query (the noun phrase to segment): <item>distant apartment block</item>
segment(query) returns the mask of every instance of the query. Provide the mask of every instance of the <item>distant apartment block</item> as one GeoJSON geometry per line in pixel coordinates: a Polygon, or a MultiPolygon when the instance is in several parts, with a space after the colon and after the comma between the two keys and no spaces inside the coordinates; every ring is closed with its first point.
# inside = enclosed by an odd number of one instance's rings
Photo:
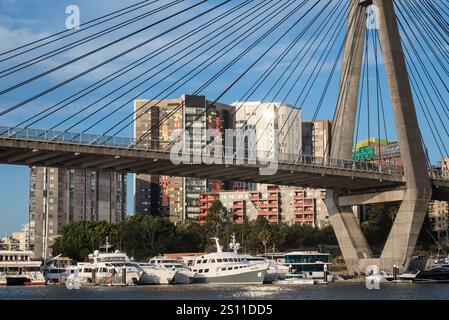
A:
{"type": "MultiPolygon", "coordinates": [[[[217,130],[219,137],[223,138],[225,129],[234,127],[231,115],[232,107],[224,104],[216,103],[214,105],[203,96],[194,96],[184,95],[179,98],[159,101],[143,100],[134,101],[135,119],[134,138],[147,136],[146,140],[142,141],[141,145],[152,144],[156,143],[162,148],[169,146],[172,133],[177,129],[188,129],[191,141],[190,150],[203,148],[206,144],[205,133],[207,129],[217,130]]],[[[199,194],[221,187],[220,181],[144,174],[136,174],[134,179],[135,201],[135,212],[144,215],[148,214],[166,216],[176,223],[191,219],[198,220],[200,212],[199,205],[199,194]]]]}
{"type": "Polygon", "coordinates": [[[316,158],[324,158],[329,157],[331,148],[332,126],[332,121],[328,120],[318,120],[314,121],[304,121],[302,124],[302,150],[301,154],[306,156],[310,156],[316,158]]]}
{"type": "Polygon", "coordinates": [[[64,225],[74,221],[84,220],[97,221],[105,221],[111,223],[119,223],[126,217],[126,173],[101,172],[83,169],[64,169],[41,167],[32,167],[30,177],[29,231],[30,235],[30,245],[34,253],[35,258],[48,258],[51,253],[51,247],[64,225]]]}
{"type": "Polygon", "coordinates": [[[295,224],[304,224],[316,227],[322,228],[328,225],[328,216],[326,208],[324,204],[325,190],[319,190],[260,184],[256,191],[231,191],[213,192],[205,193],[200,196],[200,204],[201,215],[200,223],[204,223],[208,214],[208,210],[214,201],[220,200],[228,212],[232,216],[235,223],[241,223],[245,220],[251,221],[256,219],[260,216],[266,218],[268,222],[273,223],[283,222],[290,225],[295,224]]]}
{"type": "Polygon", "coordinates": [[[428,216],[431,226],[433,232],[436,236],[437,240],[440,241],[444,239],[449,242],[448,234],[449,228],[449,210],[447,201],[439,201],[433,200],[429,203],[428,210],[428,216]]]}

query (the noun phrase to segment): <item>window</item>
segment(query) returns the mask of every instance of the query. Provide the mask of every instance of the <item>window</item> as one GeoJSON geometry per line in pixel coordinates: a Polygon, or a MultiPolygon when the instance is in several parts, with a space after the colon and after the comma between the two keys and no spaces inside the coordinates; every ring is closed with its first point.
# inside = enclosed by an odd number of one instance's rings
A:
{"type": "Polygon", "coordinates": [[[228,270],[233,270],[233,268],[231,267],[229,267],[228,270]]]}
{"type": "Polygon", "coordinates": [[[204,272],[204,273],[208,273],[209,271],[209,269],[205,269],[204,272]]]}
{"type": "Polygon", "coordinates": [[[201,269],[197,271],[199,272],[197,273],[203,273],[203,269],[201,269]]]}
{"type": "Polygon", "coordinates": [[[223,262],[223,260],[221,259],[217,259],[218,264],[219,263],[223,262]]]}
{"type": "Polygon", "coordinates": [[[212,259],[208,262],[211,263],[215,263],[215,259],[212,259]]]}
{"type": "Polygon", "coordinates": [[[202,260],[202,263],[207,263],[207,260],[202,260]]]}

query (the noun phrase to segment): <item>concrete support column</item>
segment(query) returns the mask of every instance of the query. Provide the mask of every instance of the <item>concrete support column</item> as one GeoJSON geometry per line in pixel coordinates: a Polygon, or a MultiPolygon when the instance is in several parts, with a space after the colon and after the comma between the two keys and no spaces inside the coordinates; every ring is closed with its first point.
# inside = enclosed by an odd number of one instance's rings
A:
{"type": "Polygon", "coordinates": [[[360,2],[360,0],[350,0],[346,40],[345,44],[343,60],[341,71],[339,88],[340,92],[336,108],[336,114],[333,132],[330,157],[334,159],[343,159],[347,160],[352,158],[352,151],[358,100],[358,96],[360,83],[362,62],[365,42],[366,10],[365,4],[360,2]]]}
{"type": "Polygon", "coordinates": [[[372,253],[361,230],[359,223],[354,214],[350,206],[341,207],[337,205],[337,195],[334,194],[332,190],[326,190],[326,196],[325,203],[329,216],[330,221],[332,225],[345,261],[347,268],[350,273],[357,272],[365,269],[366,266],[362,265],[360,261],[367,259],[372,259],[372,253]]]}
{"type": "Polygon", "coordinates": [[[383,57],[392,106],[395,118],[398,138],[406,183],[406,190],[405,195],[381,256],[381,266],[386,269],[392,269],[394,264],[406,268],[413,251],[426,213],[432,190],[427,169],[425,154],[422,146],[419,127],[417,119],[404,56],[395,14],[393,0],[374,0],[379,16],[377,17],[383,57]]]}

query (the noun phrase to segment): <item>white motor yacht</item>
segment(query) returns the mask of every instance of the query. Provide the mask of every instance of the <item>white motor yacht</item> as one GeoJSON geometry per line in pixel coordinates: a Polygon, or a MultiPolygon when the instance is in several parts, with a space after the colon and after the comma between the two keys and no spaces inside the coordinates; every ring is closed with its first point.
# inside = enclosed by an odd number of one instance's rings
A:
{"type": "Polygon", "coordinates": [[[41,269],[44,277],[47,282],[55,283],[59,283],[64,282],[70,275],[75,273],[77,269],[76,265],[71,258],[60,256],[62,255],[57,255],[57,256],[46,261],[41,269]]]}
{"type": "Polygon", "coordinates": [[[176,284],[189,284],[193,282],[194,277],[196,273],[190,270],[184,263],[179,261],[175,259],[168,258],[163,256],[159,256],[151,259],[149,263],[157,266],[161,268],[165,268],[169,270],[176,271],[173,281],[176,284]]]}
{"type": "Polygon", "coordinates": [[[132,285],[138,283],[143,273],[143,271],[137,263],[131,261],[126,254],[117,250],[113,252],[100,253],[97,249],[93,254],[88,255],[89,263],[78,263],[77,267],[81,283],[95,283],[112,285],[113,284],[123,284],[132,285]]]}
{"type": "Polygon", "coordinates": [[[144,271],[138,283],[143,285],[150,284],[173,284],[177,273],[179,273],[174,269],[168,268],[162,267],[164,266],[159,266],[153,263],[138,263],[139,267],[144,271]]]}
{"type": "Polygon", "coordinates": [[[262,284],[268,269],[268,263],[260,263],[254,264],[247,261],[243,260],[239,254],[235,252],[223,252],[218,238],[212,238],[216,241],[217,252],[199,256],[195,258],[192,270],[197,273],[194,278],[194,283],[208,283],[231,284],[262,284]]]}

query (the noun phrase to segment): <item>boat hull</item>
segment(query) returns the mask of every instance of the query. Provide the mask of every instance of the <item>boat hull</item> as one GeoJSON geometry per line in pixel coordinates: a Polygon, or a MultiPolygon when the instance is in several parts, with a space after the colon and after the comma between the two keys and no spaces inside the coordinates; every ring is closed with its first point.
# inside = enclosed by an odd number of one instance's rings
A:
{"type": "Polygon", "coordinates": [[[138,282],[139,285],[144,285],[165,284],[172,284],[175,280],[177,273],[178,272],[153,269],[144,269],[144,271],[141,275],[138,282]]]}
{"type": "Polygon", "coordinates": [[[47,283],[46,282],[42,280],[34,280],[28,277],[24,276],[19,276],[15,277],[8,277],[4,280],[0,281],[0,285],[11,286],[43,286],[47,283]]]}
{"type": "Polygon", "coordinates": [[[174,279],[174,283],[177,284],[189,284],[193,283],[195,273],[192,272],[178,271],[175,275],[174,279]]]}
{"type": "Polygon", "coordinates": [[[252,270],[245,272],[241,272],[234,274],[214,275],[210,275],[206,276],[199,274],[196,275],[194,279],[194,283],[222,284],[263,284],[266,272],[266,269],[262,270],[252,270]]]}
{"type": "Polygon", "coordinates": [[[449,282],[449,272],[445,272],[443,273],[441,272],[423,271],[417,274],[413,280],[416,282],[449,282]]]}

